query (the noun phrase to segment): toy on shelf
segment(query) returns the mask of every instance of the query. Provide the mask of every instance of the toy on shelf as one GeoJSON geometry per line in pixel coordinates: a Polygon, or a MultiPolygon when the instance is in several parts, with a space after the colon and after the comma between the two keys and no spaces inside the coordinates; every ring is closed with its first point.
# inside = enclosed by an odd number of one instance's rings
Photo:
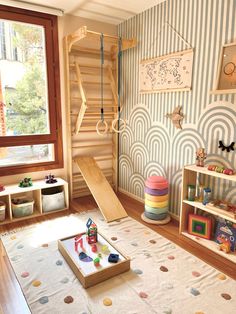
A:
{"type": "Polygon", "coordinates": [[[204,186],[200,184],[200,185],[197,186],[197,194],[196,201],[203,202],[204,194],[204,186]]]}
{"type": "Polygon", "coordinates": [[[203,205],[205,205],[211,201],[211,192],[212,192],[210,188],[208,187],[206,188],[204,188],[203,191],[203,202],[202,200],[203,205]]]}
{"type": "Polygon", "coordinates": [[[48,184],[53,184],[57,182],[57,179],[55,179],[54,175],[50,174],[46,176],[45,177],[45,182],[48,184]]]}
{"type": "Polygon", "coordinates": [[[24,179],[20,181],[19,186],[19,187],[26,188],[24,187],[29,187],[33,186],[33,183],[31,178],[24,178],[24,179]]]}
{"type": "Polygon", "coordinates": [[[213,200],[206,206],[210,208],[213,207],[215,210],[215,208],[219,210],[227,212],[225,214],[234,219],[236,219],[236,205],[232,204],[229,202],[221,200],[213,200]]]}
{"type": "Polygon", "coordinates": [[[225,250],[223,251],[228,251],[227,248],[228,244],[226,243],[229,243],[230,247],[230,251],[234,252],[236,248],[236,226],[232,222],[226,221],[225,222],[219,221],[217,225],[215,236],[215,240],[219,245],[219,249],[225,250]],[[224,243],[224,247],[223,245],[224,243]]]}
{"type": "Polygon", "coordinates": [[[97,225],[93,222],[91,218],[89,218],[86,224],[87,228],[87,240],[89,244],[92,244],[97,243],[97,225]]]}
{"type": "Polygon", "coordinates": [[[222,173],[228,175],[232,175],[234,174],[234,170],[229,168],[226,168],[222,166],[213,165],[209,165],[207,169],[210,171],[214,171],[220,173],[222,173]]]}
{"type": "Polygon", "coordinates": [[[4,185],[0,184],[0,192],[4,191],[5,189],[4,185]]]}
{"type": "Polygon", "coordinates": [[[188,220],[188,233],[193,235],[207,239],[210,239],[211,231],[211,219],[209,218],[193,214],[190,214],[188,220]]]}
{"type": "Polygon", "coordinates": [[[196,152],[196,166],[204,167],[204,161],[206,158],[207,154],[205,153],[205,149],[203,148],[199,148],[196,152]]]}
{"type": "Polygon", "coordinates": [[[218,147],[222,149],[222,151],[226,150],[227,152],[234,151],[234,146],[235,142],[230,142],[232,143],[228,146],[225,146],[222,141],[219,141],[219,146],[218,147]]]}
{"type": "Polygon", "coordinates": [[[230,251],[230,242],[228,238],[223,235],[219,235],[217,238],[217,240],[219,243],[219,250],[221,250],[225,252],[225,253],[229,253],[230,251]]]}
{"type": "Polygon", "coordinates": [[[195,185],[188,185],[188,201],[195,201],[196,188],[195,185]]]}

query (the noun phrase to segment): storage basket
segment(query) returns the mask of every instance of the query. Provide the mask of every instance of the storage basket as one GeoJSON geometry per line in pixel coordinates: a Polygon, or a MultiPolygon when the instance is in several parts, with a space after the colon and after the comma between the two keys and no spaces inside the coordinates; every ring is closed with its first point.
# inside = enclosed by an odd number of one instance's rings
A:
{"type": "Polygon", "coordinates": [[[6,204],[2,201],[0,201],[0,222],[4,221],[5,219],[6,204]]]}
{"type": "Polygon", "coordinates": [[[43,189],[42,192],[42,208],[43,212],[47,212],[59,210],[65,208],[65,201],[64,190],[61,188],[63,187],[52,187],[54,188],[43,189]]]}
{"type": "Polygon", "coordinates": [[[24,199],[12,199],[12,204],[11,202],[12,208],[13,217],[17,218],[31,215],[33,214],[34,202],[34,200],[24,199]]]}

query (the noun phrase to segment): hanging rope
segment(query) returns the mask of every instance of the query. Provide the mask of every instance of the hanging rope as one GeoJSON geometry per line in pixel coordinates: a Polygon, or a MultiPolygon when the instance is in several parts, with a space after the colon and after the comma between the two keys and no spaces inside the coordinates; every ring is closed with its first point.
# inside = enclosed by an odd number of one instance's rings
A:
{"type": "Polygon", "coordinates": [[[125,120],[121,119],[120,115],[121,113],[121,100],[120,102],[121,94],[121,66],[122,48],[122,41],[121,37],[119,37],[118,48],[118,111],[117,118],[112,121],[112,130],[117,133],[122,133],[124,130],[126,126],[126,124],[125,120]],[[120,123],[122,120],[123,125],[121,129],[120,128],[120,123]],[[116,126],[117,124],[117,128],[116,130],[116,126]]]}
{"type": "Polygon", "coordinates": [[[103,92],[104,82],[103,78],[104,70],[104,37],[103,33],[101,33],[100,38],[100,50],[101,68],[101,108],[100,119],[97,123],[96,128],[96,130],[99,135],[103,135],[107,133],[108,129],[108,125],[106,121],[104,119],[104,105],[103,107],[104,91],[103,92]],[[102,127],[102,130],[100,130],[100,127],[102,127]]]}

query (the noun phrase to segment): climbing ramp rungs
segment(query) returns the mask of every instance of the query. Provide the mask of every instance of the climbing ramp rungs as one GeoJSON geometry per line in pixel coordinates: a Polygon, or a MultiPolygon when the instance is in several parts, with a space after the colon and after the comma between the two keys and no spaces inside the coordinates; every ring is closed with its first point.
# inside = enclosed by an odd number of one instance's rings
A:
{"type": "Polygon", "coordinates": [[[127,217],[127,214],[115,193],[110,185],[93,157],[76,157],[75,160],[85,181],[95,200],[98,206],[107,222],[109,222],[126,217],[127,217]]]}

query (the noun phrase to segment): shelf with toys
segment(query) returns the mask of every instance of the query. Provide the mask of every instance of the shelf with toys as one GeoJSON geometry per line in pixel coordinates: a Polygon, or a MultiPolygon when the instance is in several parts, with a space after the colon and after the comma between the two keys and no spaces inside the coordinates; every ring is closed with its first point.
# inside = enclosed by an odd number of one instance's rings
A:
{"type": "Polygon", "coordinates": [[[236,206],[225,201],[213,201],[211,198],[211,188],[204,188],[199,183],[199,178],[204,181],[205,176],[217,178],[223,180],[228,180],[232,182],[236,182],[236,176],[233,170],[210,165],[208,167],[193,165],[184,166],[183,173],[180,220],[179,232],[183,235],[214,252],[235,263],[236,263],[236,206]],[[201,189],[199,196],[199,186],[201,189]]]}
{"type": "Polygon", "coordinates": [[[25,178],[18,184],[14,184],[5,186],[0,193],[0,225],[14,222],[49,214],[68,209],[69,205],[68,190],[68,183],[60,178],[54,179],[50,174],[50,178],[45,180],[40,180],[32,182],[30,178],[25,178]]]}

